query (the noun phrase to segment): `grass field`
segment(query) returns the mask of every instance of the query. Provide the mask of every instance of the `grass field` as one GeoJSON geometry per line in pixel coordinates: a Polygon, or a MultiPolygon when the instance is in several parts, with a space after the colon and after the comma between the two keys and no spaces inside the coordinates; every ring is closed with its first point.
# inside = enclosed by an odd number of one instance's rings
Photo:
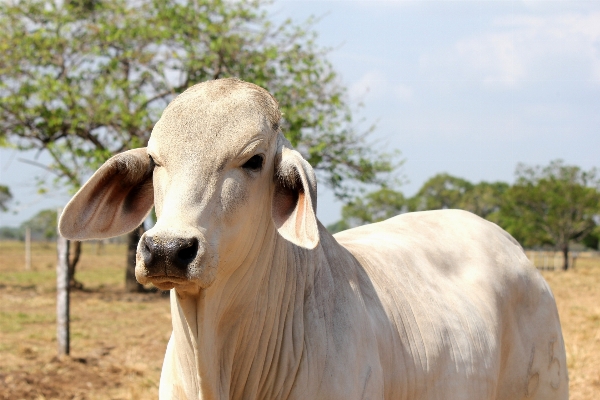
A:
{"type": "MultiPolygon", "coordinates": [[[[124,294],[124,273],[125,247],[121,245],[108,245],[98,254],[95,244],[84,244],[82,258],[76,277],[84,284],[86,291],[73,291],[71,306],[71,357],[56,358],[55,297],[55,274],[56,254],[53,246],[37,243],[33,245],[32,271],[24,271],[24,251],[22,242],[0,242],[0,399],[156,399],[162,360],[171,329],[168,297],[159,293],[141,294],[124,294]]],[[[556,296],[566,344],[572,400],[600,400],[600,259],[579,258],[574,272],[542,272],[556,296]]]]}
{"type": "Polygon", "coordinates": [[[24,247],[22,243],[0,241],[0,399],[13,400],[28,399],[155,399],[157,395],[162,360],[171,329],[168,297],[159,293],[139,294],[124,294],[125,245],[106,245],[99,255],[95,244],[83,244],[83,252],[76,276],[84,285],[86,291],[73,291],[71,297],[71,357],[57,359],[55,306],[55,279],[56,253],[53,246],[35,243],[32,249],[32,271],[24,271],[24,247]]]}

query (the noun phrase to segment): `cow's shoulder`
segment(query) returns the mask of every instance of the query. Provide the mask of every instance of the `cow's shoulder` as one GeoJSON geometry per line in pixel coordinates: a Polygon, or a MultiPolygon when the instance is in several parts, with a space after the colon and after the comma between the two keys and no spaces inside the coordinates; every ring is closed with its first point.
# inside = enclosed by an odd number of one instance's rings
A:
{"type": "Polygon", "coordinates": [[[487,290],[488,294],[501,292],[509,286],[517,290],[523,281],[535,281],[535,285],[546,286],[536,276],[540,276],[531,265],[518,242],[505,231],[495,224],[466,211],[458,210],[439,210],[403,214],[382,222],[366,225],[338,233],[334,237],[339,243],[354,255],[372,277],[384,275],[386,280],[394,280],[403,285],[406,280],[412,278],[412,284],[417,283],[434,287],[444,282],[460,288],[477,287],[481,290],[487,290]]]}

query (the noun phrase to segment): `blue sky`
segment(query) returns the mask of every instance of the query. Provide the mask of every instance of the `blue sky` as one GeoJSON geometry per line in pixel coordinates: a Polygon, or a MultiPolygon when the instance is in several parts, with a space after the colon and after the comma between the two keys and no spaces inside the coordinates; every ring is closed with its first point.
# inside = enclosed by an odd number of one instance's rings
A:
{"type": "MultiPolygon", "coordinates": [[[[282,20],[288,17],[300,22],[312,15],[322,17],[316,26],[320,45],[333,48],[328,56],[354,103],[364,103],[359,116],[378,125],[373,137],[376,146],[400,150],[405,161],[402,172],[410,182],[397,188],[410,196],[430,177],[439,172],[446,172],[474,181],[512,181],[516,163],[543,164],[558,158],[587,169],[600,165],[600,1],[293,1],[277,0],[269,9],[274,20],[282,20]]],[[[0,150],[0,183],[9,184],[20,200],[20,212],[16,214],[0,214],[0,225],[16,225],[40,209],[65,202],[69,196],[55,194],[47,201],[35,196],[34,176],[43,171],[19,162],[11,151],[0,150]]],[[[325,225],[339,219],[340,204],[335,202],[329,192],[320,186],[318,216],[325,225]]]]}
{"type": "MultiPolygon", "coordinates": [[[[413,195],[428,178],[439,172],[446,172],[474,181],[512,181],[517,163],[546,164],[557,157],[586,169],[600,165],[600,1],[590,1],[279,1],[274,5],[275,15],[288,15],[300,19],[310,14],[323,16],[317,27],[322,44],[333,48],[330,58],[354,100],[363,102],[362,116],[377,123],[376,137],[381,145],[401,150],[405,161],[403,172],[410,182],[399,188],[407,195],[413,195]]],[[[326,194],[321,200],[319,214],[324,223],[337,218],[337,209],[326,194]]]]}

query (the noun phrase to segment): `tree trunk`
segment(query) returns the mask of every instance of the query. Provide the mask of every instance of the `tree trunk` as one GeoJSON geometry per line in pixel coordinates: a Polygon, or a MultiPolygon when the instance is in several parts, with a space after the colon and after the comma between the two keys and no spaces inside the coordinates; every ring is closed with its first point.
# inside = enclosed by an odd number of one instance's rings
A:
{"type": "Polygon", "coordinates": [[[75,275],[76,267],[80,259],[81,253],[81,248],[82,244],[81,241],[70,241],[70,256],[68,262],[69,286],[74,289],[83,289],[83,284],[75,279],[75,275]]]}
{"type": "Polygon", "coordinates": [[[141,237],[144,232],[143,224],[137,228],[133,231],[128,234],[128,243],[126,272],[125,287],[126,292],[145,292],[143,285],[138,283],[135,277],[135,273],[136,255],[138,243],[141,237]]]}
{"type": "Polygon", "coordinates": [[[563,256],[564,257],[563,270],[565,271],[569,269],[569,262],[568,264],[569,258],[568,259],[569,253],[569,248],[568,244],[564,244],[562,248],[563,256]]]}

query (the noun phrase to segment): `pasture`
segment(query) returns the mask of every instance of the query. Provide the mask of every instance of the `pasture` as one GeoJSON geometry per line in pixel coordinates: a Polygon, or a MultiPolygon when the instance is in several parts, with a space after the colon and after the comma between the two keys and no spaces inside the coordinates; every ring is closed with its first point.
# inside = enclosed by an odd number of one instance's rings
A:
{"type": "MultiPolygon", "coordinates": [[[[24,271],[24,244],[19,242],[0,242],[0,399],[156,399],[162,360],[171,329],[168,297],[160,293],[136,294],[124,294],[124,277],[125,245],[108,244],[99,252],[95,244],[85,243],[76,278],[84,284],[86,290],[71,292],[71,357],[56,358],[55,293],[55,276],[56,254],[53,244],[34,243],[32,247],[32,270],[24,271]]],[[[572,400],[591,400],[600,398],[600,258],[579,257],[575,270],[566,272],[543,271],[543,274],[555,294],[565,337],[572,400]]]]}

